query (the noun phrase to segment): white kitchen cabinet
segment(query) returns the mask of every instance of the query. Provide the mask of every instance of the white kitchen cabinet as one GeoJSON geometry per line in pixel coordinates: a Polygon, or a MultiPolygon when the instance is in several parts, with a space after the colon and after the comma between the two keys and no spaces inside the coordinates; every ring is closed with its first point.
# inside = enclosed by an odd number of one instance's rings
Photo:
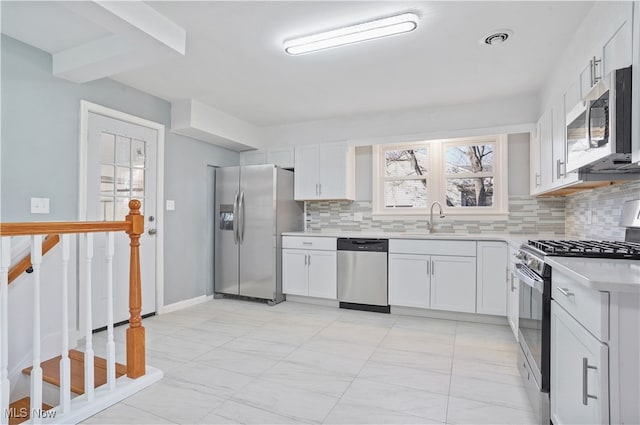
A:
{"type": "Polygon", "coordinates": [[[609,412],[609,381],[608,372],[609,366],[608,347],[592,335],[561,307],[556,301],[552,301],[551,316],[551,385],[550,389],[551,399],[551,419],[555,425],[572,424],[601,424],[610,423],[609,412]]]}
{"type": "Polygon", "coordinates": [[[535,195],[541,191],[541,177],[540,140],[542,123],[540,119],[536,124],[536,135],[530,139],[530,194],[535,195]]]}
{"type": "Polygon", "coordinates": [[[507,246],[505,242],[482,241],[477,242],[477,286],[476,313],[489,314],[502,316],[506,316],[507,312],[507,301],[508,279],[509,273],[507,261],[507,246]]]}
{"type": "Polygon", "coordinates": [[[285,148],[279,148],[264,150],[257,150],[241,152],[240,155],[240,165],[251,165],[274,164],[282,168],[294,168],[294,151],[293,147],[287,147],[285,148]]]}
{"type": "Polygon", "coordinates": [[[284,236],[282,242],[282,275],[283,293],[291,295],[307,296],[320,298],[337,299],[337,245],[336,238],[300,236],[284,236]]]}
{"type": "Polygon", "coordinates": [[[430,285],[431,281],[430,268],[431,257],[427,255],[397,254],[390,253],[388,257],[388,266],[389,304],[396,306],[427,308],[430,306],[430,285]]]}
{"type": "Polygon", "coordinates": [[[553,159],[553,118],[552,109],[547,109],[540,118],[540,135],[539,140],[540,148],[540,189],[545,190],[552,186],[552,175],[553,169],[552,165],[553,159]]]}
{"type": "Polygon", "coordinates": [[[452,311],[474,313],[476,309],[476,257],[468,257],[439,256],[435,255],[431,257],[430,273],[431,271],[431,299],[430,308],[434,309],[452,311]]]}
{"type": "Polygon", "coordinates": [[[508,291],[507,300],[507,316],[509,324],[517,341],[519,340],[518,330],[520,309],[519,282],[515,272],[516,259],[515,256],[517,249],[510,246],[508,255],[509,273],[508,291]]]}
{"type": "Polygon", "coordinates": [[[333,299],[337,299],[337,253],[334,251],[308,251],[308,296],[322,298],[333,299]]]}
{"type": "Polygon", "coordinates": [[[355,192],[354,187],[355,182],[354,165],[354,149],[346,143],[328,143],[327,144],[300,146],[295,148],[295,161],[294,196],[296,200],[323,200],[340,199],[353,200],[355,192]]]}

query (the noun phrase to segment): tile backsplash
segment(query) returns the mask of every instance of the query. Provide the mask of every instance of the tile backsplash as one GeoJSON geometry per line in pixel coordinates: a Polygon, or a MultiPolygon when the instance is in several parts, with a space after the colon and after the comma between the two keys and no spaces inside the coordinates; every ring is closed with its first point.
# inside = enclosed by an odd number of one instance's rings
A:
{"type": "Polygon", "coordinates": [[[625,229],[618,226],[620,216],[623,203],[627,200],[640,199],[640,179],[629,182],[578,193],[566,198],[566,224],[565,229],[567,236],[586,239],[624,240],[625,229]]]}
{"type": "MultiPolygon", "coordinates": [[[[479,221],[449,217],[435,219],[435,232],[476,234],[487,233],[528,234],[540,234],[548,237],[565,235],[565,198],[557,198],[537,199],[530,196],[509,196],[509,218],[504,220],[495,220],[479,221]]],[[[385,232],[406,232],[411,233],[427,231],[428,216],[423,219],[399,220],[372,220],[372,203],[368,201],[312,201],[306,203],[307,215],[307,230],[313,232],[329,232],[342,231],[357,232],[362,231],[385,232]],[[362,213],[362,221],[353,221],[355,212],[362,213]]]]}

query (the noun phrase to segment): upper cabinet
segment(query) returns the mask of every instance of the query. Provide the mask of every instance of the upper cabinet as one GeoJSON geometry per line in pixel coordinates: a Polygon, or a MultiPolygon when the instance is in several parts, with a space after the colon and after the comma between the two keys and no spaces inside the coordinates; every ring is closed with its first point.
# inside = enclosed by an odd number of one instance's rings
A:
{"type": "MultiPolygon", "coordinates": [[[[633,12],[639,7],[638,2],[618,2],[596,6],[607,16],[594,15],[586,19],[591,19],[590,34],[597,34],[592,39],[592,45],[583,50],[584,60],[581,65],[576,67],[576,73],[569,79],[570,83],[563,92],[558,92],[549,99],[549,103],[536,125],[536,137],[531,140],[531,149],[530,187],[532,195],[555,194],[567,194],[585,188],[591,188],[606,183],[581,181],[577,172],[567,172],[576,168],[574,163],[567,166],[568,155],[567,132],[567,115],[575,113],[579,108],[583,98],[602,78],[617,69],[628,67],[634,60],[634,49],[640,52],[640,26],[637,22],[634,30],[633,12]]],[[[636,123],[636,133],[640,131],[640,123],[636,123]]],[[[640,152],[635,155],[640,159],[640,152]]],[[[640,82],[634,81],[634,86],[640,82]]],[[[636,149],[640,151],[639,145],[636,149]]]]}
{"type": "Polygon", "coordinates": [[[355,177],[354,158],[354,149],[346,143],[328,143],[317,145],[308,145],[296,147],[294,163],[295,174],[294,181],[294,196],[296,200],[329,200],[338,199],[351,200],[355,199],[354,181],[355,177]]]}
{"type": "Polygon", "coordinates": [[[283,148],[278,148],[266,150],[261,150],[245,151],[240,154],[240,165],[247,165],[274,164],[282,168],[294,168],[294,147],[285,147],[283,148]]]}

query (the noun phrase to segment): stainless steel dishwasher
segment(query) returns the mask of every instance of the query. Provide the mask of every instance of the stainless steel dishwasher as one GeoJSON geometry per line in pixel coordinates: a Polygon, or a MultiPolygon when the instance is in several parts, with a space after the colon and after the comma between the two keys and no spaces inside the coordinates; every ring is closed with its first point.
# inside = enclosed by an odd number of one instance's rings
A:
{"type": "Polygon", "coordinates": [[[341,308],[346,308],[388,313],[390,309],[388,302],[387,260],[388,250],[388,239],[339,238],[337,241],[338,299],[341,308]]]}

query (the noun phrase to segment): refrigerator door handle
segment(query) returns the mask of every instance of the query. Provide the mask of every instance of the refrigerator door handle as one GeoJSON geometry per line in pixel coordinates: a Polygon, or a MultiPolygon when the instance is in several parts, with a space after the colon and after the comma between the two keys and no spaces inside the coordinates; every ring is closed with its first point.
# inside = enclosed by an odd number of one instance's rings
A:
{"type": "Polygon", "coordinates": [[[234,244],[238,244],[239,240],[238,231],[238,199],[239,193],[237,190],[234,196],[233,211],[233,228],[234,244]]]}
{"type": "Polygon", "coordinates": [[[245,208],[244,195],[244,191],[242,191],[240,195],[239,202],[240,228],[238,232],[239,233],[238,237],[240,242],[240,244],[242,244],[244,239],[245,223],[245,208]]]}

